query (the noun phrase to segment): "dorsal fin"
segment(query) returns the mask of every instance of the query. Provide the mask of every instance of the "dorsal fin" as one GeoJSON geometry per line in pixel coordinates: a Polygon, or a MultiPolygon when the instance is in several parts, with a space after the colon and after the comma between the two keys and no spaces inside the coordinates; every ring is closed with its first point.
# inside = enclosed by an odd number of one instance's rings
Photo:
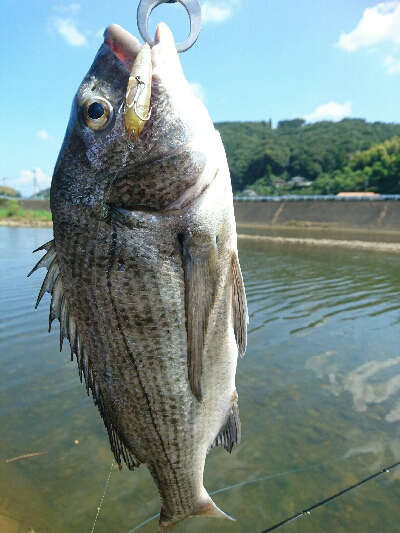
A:
{"type": "Polygon", "coordinates": [[[234,332],[239,353],[242,357],[245,353],[247,344],[247,335],[248,313],[244,284],[238,259],[236,252],[232,256],[232,313],[234,332]]]}
{"type": "Polygon", "coordinates": [[[219,446],[225,449],[230,453],[231,453],[234,444],[240,444],[241,434],[241,425],[239,415],[238,405],[237,402],[234,402],[230,413],[227,421],[215,439],[211,447],[219,446]]]}
{"type": "Polygon", "coordinates": [[[185,301],[187,336],[188,377],[191,389],[197,400],[202,401],[201,381],[204,341],[208,323],[209,314],[213,304],[215,291],[217,266],[217,249],[215,239],[200,243],[195,243],[189,234],[180,235],[180,240],[183,250],[183,262],[185,285],[185,301]]]}
{"type": "Polygon", "coordinates": [[[95,403],[99,410],[107,430],[113,454],[121,469],[121,456],[130,470],[132,470],[141,464],[126,447],[119,437],[118,432],[109,419],[91,362],[87,356],[74,319],[70,312],[69,305],[63,286],[55,248],[54,241],[50,241],[34,251],[46,250],[46,253],[39,261],[28,275],[29,276],[39,268],[44,267],[48,269],[37,299],[36,308],[46,292],[50,293],[51,299],[49,317],[49,332],[54,319],[58,319],[60,323],[60,352],[64,338],[68,339],[71,349],[71,361],[75,353],[78,365],[80,380],[84,378],[88,395],[90,388],[95,403]]]}

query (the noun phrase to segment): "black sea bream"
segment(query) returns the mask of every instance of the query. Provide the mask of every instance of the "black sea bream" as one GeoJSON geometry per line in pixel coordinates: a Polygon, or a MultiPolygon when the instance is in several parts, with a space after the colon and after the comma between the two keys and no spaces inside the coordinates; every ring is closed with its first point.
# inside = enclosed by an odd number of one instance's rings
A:
{"type": "Polygon", "coordinates": [[[203,486],[203,471],[207,452],[215,444],[229,450],[241,440],[235,379],[238,352],[243,355],[246,345],[247,306],[238,257],[230,177],[223,145],[202,102],[195,97],[183,74],[170,30],[162,23],[156,29],[155,44],[142,59],[141,68],[151,68],[151,116],[144,116],[143,132],[127,131],[127,88],[132,66],[142,47],[133,36],[115,24],[106,29],[105,39],[73,102],[71,116],[53,176],[51,191],[51,207],[54,224],[54,240],[39,248],[47,252],[34,269],[47,266],[48,272],[37,301],[47,292],[51,293],[50,320],[60,320],[60,339],[68,338],[83,376],[104,421],[116,461],[132,470],[144,462],[152,475],[162,503],[159,532],[171,532],[175,524],[191,514],[231,518],[216,507],[203,486]]]}

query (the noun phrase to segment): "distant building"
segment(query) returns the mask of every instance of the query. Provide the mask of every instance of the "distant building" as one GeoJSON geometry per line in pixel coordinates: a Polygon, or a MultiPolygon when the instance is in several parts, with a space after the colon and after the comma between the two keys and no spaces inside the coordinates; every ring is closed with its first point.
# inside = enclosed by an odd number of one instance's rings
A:
{"type": "Polygon", "coordinates": [[[305,178],[300,176],[296,176],[292,178],[287,182],[287,183],[291,185],[295,185],[304,187],[308,187],[312,185],[312,181],[305,180],[307,179],[305,178]]]}
{"type": "Polygon", "coordinates": [[[275,179],[277,180],[272,180],[271,184],[275,186],[275,187],[286,186],[287,184],[288,183],[284,180],[280,179],[275,179]]]}
{"type": "Polygon", "coordinates": [[[254,190],[250,189],[245,189],[241,194],[241,196],[253,197],[257,196],[257,194],[254,190]]]}

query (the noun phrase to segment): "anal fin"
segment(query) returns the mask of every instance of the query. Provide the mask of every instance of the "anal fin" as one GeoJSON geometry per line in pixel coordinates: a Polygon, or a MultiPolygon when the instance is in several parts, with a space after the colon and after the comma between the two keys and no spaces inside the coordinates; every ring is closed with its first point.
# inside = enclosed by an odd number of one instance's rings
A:
{"type": "Polygon", "coordinates": [[[241,425],[239,415],[238,405],[237,402],[234,402],[230,413],[227,421],[215,439],[211,447],[219,446],[225,449],[230,453],[231,453],[234,444],[240,444],[241,436],[241,425]]]}

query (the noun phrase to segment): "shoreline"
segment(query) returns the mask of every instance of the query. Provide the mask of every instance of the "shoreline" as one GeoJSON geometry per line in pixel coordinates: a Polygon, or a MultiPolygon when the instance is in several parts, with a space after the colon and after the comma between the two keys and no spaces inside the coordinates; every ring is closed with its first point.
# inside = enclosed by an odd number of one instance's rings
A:
{"type": "Polygon", "coordinates": [[[237,234],[238,239],[251,240],[262,242],[308,245],[309,246],[317,246],[334,247],[352,249],[359,249],[367,251],[376,251],[383,252],[400,253],[400,243],[389,243],[372,241],[350,240],[338,240],[322,238],[321,239],[288,237],[274,237],[262,235],[237,234]]]}
{"type": "Polygon", "coordinates": [[[16,227],[35,228],[53,228],[53,222],[51,221],[29,220],[27,219],[0,219],[0,226],[16,227]]]}
{"type": "MultiPolygon", "coordinates": [[[[370,241],[364,240],[343,240],[327,238],[313,238],[291,237],[245,234],[244,233],[237,233],[238,239],[247,240],[252,240],[260,242],[267,242],[281,244],[291,244],[313,246],[338,247],[338,248],[357,249],[368,251],[372,251],[396,253],[400,253],[400,243],[370,241]]],[[[53,228],[53,223],[49,221],[35,221],[23,219],[0,219],[0,226],[31,228],[53,228]]],[[[371,230],[364,230],[367,235],[375,232],[371,230]]],[[[237,228],[240,232],[241,225],[237,228]]],[[[306,229],[314,229],[311,226],[306,229]]]]}

